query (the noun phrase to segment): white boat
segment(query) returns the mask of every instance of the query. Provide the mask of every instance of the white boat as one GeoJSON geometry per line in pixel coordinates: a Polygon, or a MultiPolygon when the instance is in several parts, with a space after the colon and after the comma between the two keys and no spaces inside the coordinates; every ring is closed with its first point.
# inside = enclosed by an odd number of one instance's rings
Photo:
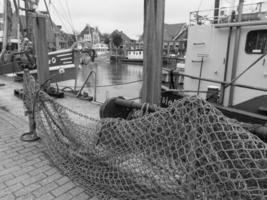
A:
{"type": "Polygon", "coordinates": [[[126,55],[128,59],[133,60],[143,60],[143,49],[131,49],[127,50],[127,55],[126,55]]]}
{"type": "Polygon", "coordinates": [[[184,77],[184,90],[186,95],[198,95],[219,105],[225,108],[233,108],[230,112],[237,108],[237,113],[243,112],[256,114],[259,120],[267,117],[267,66],[266,58],[267,42],[267,2],[261,2],[254,4],[242,4],[227,8],[218,6],[219,0],[217,2],[215,10],[210,10],[191,12],[190,25],[188,28],[188,39],[184,77]]]}
{"type": "Polygon", "coordinates": [[[92,48],[96,51],[97,55],[104,55],[108,53],[109,52],[108,49],[108,45],[106,44],[100,43],[96,43],[98,44],[94,44],[92,48]]]}

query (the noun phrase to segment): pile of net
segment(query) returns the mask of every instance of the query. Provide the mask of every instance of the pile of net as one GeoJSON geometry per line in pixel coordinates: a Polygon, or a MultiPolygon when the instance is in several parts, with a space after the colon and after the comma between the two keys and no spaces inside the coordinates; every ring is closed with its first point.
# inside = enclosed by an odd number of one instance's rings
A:
{"type": "Polygon", "coordinates": [[[182,199],[235,199],[250,200],[267,199],[267,145],[258,138],[243,128],[240,124],[229,119],[211,105],[198,97],[188,97],[174,103],[165,109],[158,108],[156,112],[144,115],[130,120],[114,118],[96,120],[77,113],[57,103],[43,92],[38,90],[36,94],[30,93],[26,95],[25,102],[30,98],[35,98],[34,107],[38,132],[46,146],[51,159],[57,167],[73,180],[78,181],[90,194],[106,198],[129,199],[155,199],[159,200],[182,199]]]}

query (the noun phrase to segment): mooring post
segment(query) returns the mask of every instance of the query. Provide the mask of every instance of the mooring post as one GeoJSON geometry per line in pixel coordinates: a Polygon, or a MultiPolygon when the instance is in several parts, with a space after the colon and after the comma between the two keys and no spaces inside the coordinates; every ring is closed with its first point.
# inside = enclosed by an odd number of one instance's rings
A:
{"type": "Polygon", "coordinates": [[[29,123],[29,132],[23,133],[20,138],[22,141],[27,142],[33,142],[40,139],[37,135],[36,129],[35,114],[35,110],[34,112],[35,106],[35,95],[36,83],[34,79],[30,74],[29,70],[25,68],[24,73],[23,81],[23,85],[24,99],[23,97],[24,104],[27,110],[25,113],[28,117],[29,123]]]}
{"type": "MultiPolygon", "coordinates": [[[[45,84],[49,80],[49,76],[48,55],[48,50],[46,34],[46,16],[40,14],[32,13],[31,12],[31,16],[33,21],[33,27],[34,47],[36,55],[37,73],[39,82],[42,86],[46,87],[49,85],[42,85],[45,84]]],[[[36,132],[36,126],[34,112],[34,99],[31,99],[32,103],[31,102],[32,105],[27,108],[27,113],[29,121],[29,132],[22,134],[21,139],[22,141],[31,142],[35,141],[39,139],[36,132]]],[[[33,80],[30,80],[30,76],[28,71],[25,71],[25,79],[26,83],[23,84],[33,84],[34,86],[33,80]]],[[[27,90],[26,92],[24,87],[24,92],[27,96],[27,90]]],[[[33,98],[35,97],[31,96],[27,98],[33,98]]]]}
{"type": "Polygon", "coordinates": [[[75,80],[74,87],[74,91],[76,91],[77,87],[77,79],[78,73],[80,62],[80,52],[74,48],[73,51],[75,70],[75,80]]]}
{"type": "Polygon", "coordinates": [[[46,16],[41,14],[33,14],[33,23],[34,43],[36,55],[37,63],[37,69],[39,82],[41,85],[45,83],[49,78],[49,74],[48,57],[48,48],[46,34],[46,16]]]}
{"type": "Polygon", "coordinates": [[[164,20],[165,0],[156,1],[154,0],[144,0],[144,70],[142,92],[142,102],[145,103],[160,105],[161,89],[161,78],[162,56],[163,36],[164,24],[164,20]]]}

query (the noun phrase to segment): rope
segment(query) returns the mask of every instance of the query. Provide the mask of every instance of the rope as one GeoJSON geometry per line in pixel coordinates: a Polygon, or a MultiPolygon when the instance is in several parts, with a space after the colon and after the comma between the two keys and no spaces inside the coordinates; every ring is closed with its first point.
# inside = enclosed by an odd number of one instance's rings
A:
{"type": "Polygon", "coordinates": [[[122,85],[126,85],[139,82],[142,82],[144,80],[136,80],[138,81],[134,81],[122,83],[115,84],[105,85],[99,85],[95,87],[99,87],[98,88],[104,87],[108,87],[122,85]]]}

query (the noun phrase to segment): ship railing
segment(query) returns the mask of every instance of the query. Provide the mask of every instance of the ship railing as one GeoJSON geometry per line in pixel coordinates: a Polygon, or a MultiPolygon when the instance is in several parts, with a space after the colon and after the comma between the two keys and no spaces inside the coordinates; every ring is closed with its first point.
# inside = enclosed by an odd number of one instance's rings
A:
{"type": "MultiPolygon", "coordinates": [[[[195,76],[179,72],[175,71],[174,70],[173,74],[178,77],[186,77],[192,79],[198,80],[200,81],[209,82],[217,84],[219,84],[221,89],[219,90],[221,93],[220,97],[221,97],[218,103],[223,104],[223,100],[224,94],[222,94],[228,86],[233,86],[248,89],[260,91],[265,92],[267,92],[267,88],[258,87],[254,86],[247,85],[235,83],[234,81],[228,82],[224,81],[220,81],[212,79],[195,76]]],[[[193,93],[208,93],[208,91],[204,91],[196,90],[198,91],[175,90],[179,92],[184,92],[184,93],[188,92],[193,93]]]]}
{"type": "MultiPolygon", "coordinates": [[[[78,87],[75,83],[74,88],[67,86],[65,86],[61,85],[62,88],[60,89],[63,90],[65,92],[70,91],[70,92],[75,94],[77,98],[83,97],[83,92],[86,87],[91,87],[91,85],[87,83],[93,78],[94,80],[94,85],[93,83],[94,91],[93,98],[92,100],[97,103],[103,104],[104,102],[97,101],[97,89],[100,88],[105,88],[118,86],[122,86],[131,84],[140,83],[144,81],[142,80],[137,80],[120,83],[112,84],[97,85],[97,73],[94,71],[90,71],[87,76],[87,77],[81,86],[78,87]]],[[[139,96],[137,97],[136,97],[128,99],[128,100],[132,100],[132,101],[141,99],[141,97],[139,96]]]]}
{"type": "Polygon", "coordinates": [[[77,97],[81,96],[83,91],[83,90],[88,83],[88,82],[93,75],[94,77],[94,93],[93,100],[96,101],[96,93],[97,95],[96,90],[97,85],[96,87],[97,81],[97,75],[95,71],[90,71],[87,77],[82,86],[78,92],[76,96],[77,97]]]}
{"type": "MultiPolygon", "coordinates": [[[[238,14],[237,9],[238,11],[238,6],[233,6],[229,7],[222,7],[214,9],[201,10],[190,12],[190,16],[189,17],[190,21],[189,24],[192,25],[198,25],[217,24],[232,23],[237,22],[238,14]]],[[[257,3],[245,4],[243,5],[242,14],[242,22],[249,22],[262,21],[266,20],[267,22],[267,2],[261,2],[257,3]]]]}

